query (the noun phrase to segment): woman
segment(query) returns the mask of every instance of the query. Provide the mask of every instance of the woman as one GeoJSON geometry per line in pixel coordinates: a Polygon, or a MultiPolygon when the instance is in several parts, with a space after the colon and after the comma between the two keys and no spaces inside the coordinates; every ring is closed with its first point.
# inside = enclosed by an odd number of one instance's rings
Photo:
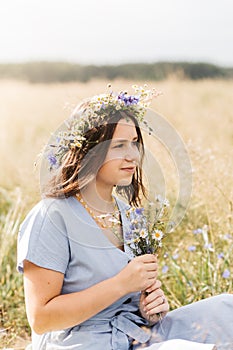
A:
{"type": "Polygon", "coordinates": [[[141,201],[141,195],[145,195],[141,169],[144,152],[143,141],[139,123],[143,121],[148,101],[155,93],[138,88],[136,96],[128,96],[125,92],[115,95],[111,93],[95,97],[85,102],[75,110],[66,131],[61,131],[47,154],[51,168],[55,168],[52,179],[44,190],[44,198],[30,212],[21,226],[18,247],[18,270],[24,273],[24,284],[27,315],[32,331],[33,349],[72,349],[99,350],[106,349],[123,350],[140,348],[141,344],[152,349],[160,349],[159,341],[179,338],[209,343],[233,341],[230,330],[233,326],[232,315],[224,325],[225,335],[209,326],[217,317],[221,319],[218,308],[227,315],[233,310],[233,297],[228,295],[212,298],[168,313],[169,307],[157,277],[158,271],[157,257],[151,253],[134,258],[123,240],[129,224],[125,212],[129,205],[138,206],[141,201]],[[113,189],[128,200],[127,204],[113,195],[113,189]],[[212,304],[213,309],[206,318],[206,312],[212,304]]]}

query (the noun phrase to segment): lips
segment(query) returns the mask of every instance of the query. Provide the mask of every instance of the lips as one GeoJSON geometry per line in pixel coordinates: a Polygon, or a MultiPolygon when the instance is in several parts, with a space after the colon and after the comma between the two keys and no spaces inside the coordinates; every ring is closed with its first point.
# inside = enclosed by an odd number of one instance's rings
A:
{"type": "Polygon", "coordinates": [[[131,173],[133,174],[135,172],[136,168],[135,166],[129,167],[131,166],[122,168],[120,169],[126,172],[131,173]]]}

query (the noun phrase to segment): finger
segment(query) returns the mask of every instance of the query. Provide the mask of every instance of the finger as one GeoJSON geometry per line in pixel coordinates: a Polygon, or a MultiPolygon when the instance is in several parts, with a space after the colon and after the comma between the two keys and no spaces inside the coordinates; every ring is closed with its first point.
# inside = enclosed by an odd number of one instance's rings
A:
{"type": "Polygon", "coordinates": [[[162,304],[156,305],[156,303],[152,303],[147,306],[144,310],[148,315],[152,315],[157,313],[161,313],[168,312],[169,310],[169,305],[167,301],[165,299],[165,302],[160,303],[162,304]]]}
{"type": "Polygon", "coordinates": [[[148,293],[150,293],[157,289],[161,287],[162,285],[161,281],[160,281],[157,279],[155,283],[156,284],[151,285],[146,291],[148,293]]]}
{"type": "Polygon", "coordinates": [[[153,309],[150,310],[146,312],[148,316],[151,316],[157,314],[166,314],[169,310],[169,304],[166,302],[158,306],[153,309]]]}
{"type": "Polygon", "coordinates": [[[158,296],[157,298],[152,300],[146,304],[145,305],[145,309],[148,311],[154,308],[159,306],[160,305],[164,304],[164,297],[162,296],[158,296]]]}
{"type": "Polygon", "coordinates": [[[156,279],[156,277],[153,278],[153,277],[149,278],[145,281],[145,283],[144,288],[142,290],[144,294],[145,292],[145,291],[151,284],[155,283],[156,279]]]}
{"type": "Polygon", "coordinates": [[[158,304],[162,303],[160,302],[160,298],[163,298],[164,300],[164,294],[162,290],[160,289],[156,289],[156,290],[152,292],[148,295],[146,296],[145,301],[145,305],[150,303],[154,301],[159,298],[158,303],[158,304]]]}
{"type": "Polygon", "coordinates": [[[146,263],[155,262],[157,262],[157,257],[155,255],[151,254],[145,254],[138,257],[138,259],[139,259],[146,263]]]}
{"type": "MultiPolygon", "coordinates": [[[[156,281],[157,273],[156,271],[147,271],[145,275],[145,277],[149,279],[153,279],[155,284],[156,281]]],[[[148,288],[150,286],[149,284],[148,288]]]]}
{"type": "Polygon", "coordinates": [[[147,271],[157,271],[158,269],[158,264],[156,263],[145,263],[145,267],[147,271]]]}

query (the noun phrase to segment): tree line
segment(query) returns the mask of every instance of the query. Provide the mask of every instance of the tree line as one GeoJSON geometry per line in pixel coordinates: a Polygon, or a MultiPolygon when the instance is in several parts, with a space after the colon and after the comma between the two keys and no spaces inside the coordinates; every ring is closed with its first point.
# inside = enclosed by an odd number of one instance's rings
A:
{"type": "Polygon", "coordinates": [[[142,80],[146,81],[151,80],[162,80],[167,78],[172,75],[183,78],[194,80],[209,78],[233,79],[233,67],[225,67],[219,66],[209,63],[197,62],[193,63],[189,62],[167,62],[145,63],[132,63],[116,65],[83,65],[65,62],[48,62],[44,61],[42,62],[11,63],[5,64],[0,64],[0,79],[13,79],[26,80],[33,83],[71,82],[74,81],[86,82],[92,79],[104,79],[110,81],[117,78],[123,78],[131,80],[142,80]]]}

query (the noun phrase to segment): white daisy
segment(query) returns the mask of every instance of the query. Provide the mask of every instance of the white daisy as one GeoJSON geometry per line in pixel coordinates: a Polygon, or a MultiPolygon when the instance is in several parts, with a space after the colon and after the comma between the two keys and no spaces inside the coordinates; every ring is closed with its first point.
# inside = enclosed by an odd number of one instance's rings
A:
{"type": "Polygon", "coordinates": [[[160,230],[155,230],[152,234],[152,238],[157,240],[161,240],[162,239],[164,235],[162,231],[160,230]]]}
{"type": "Polygon", "coordinates": [[[146,238],[148,236],[148,232],[144,229],[141,229],[139,234],[141,238],[146,238]]]}

